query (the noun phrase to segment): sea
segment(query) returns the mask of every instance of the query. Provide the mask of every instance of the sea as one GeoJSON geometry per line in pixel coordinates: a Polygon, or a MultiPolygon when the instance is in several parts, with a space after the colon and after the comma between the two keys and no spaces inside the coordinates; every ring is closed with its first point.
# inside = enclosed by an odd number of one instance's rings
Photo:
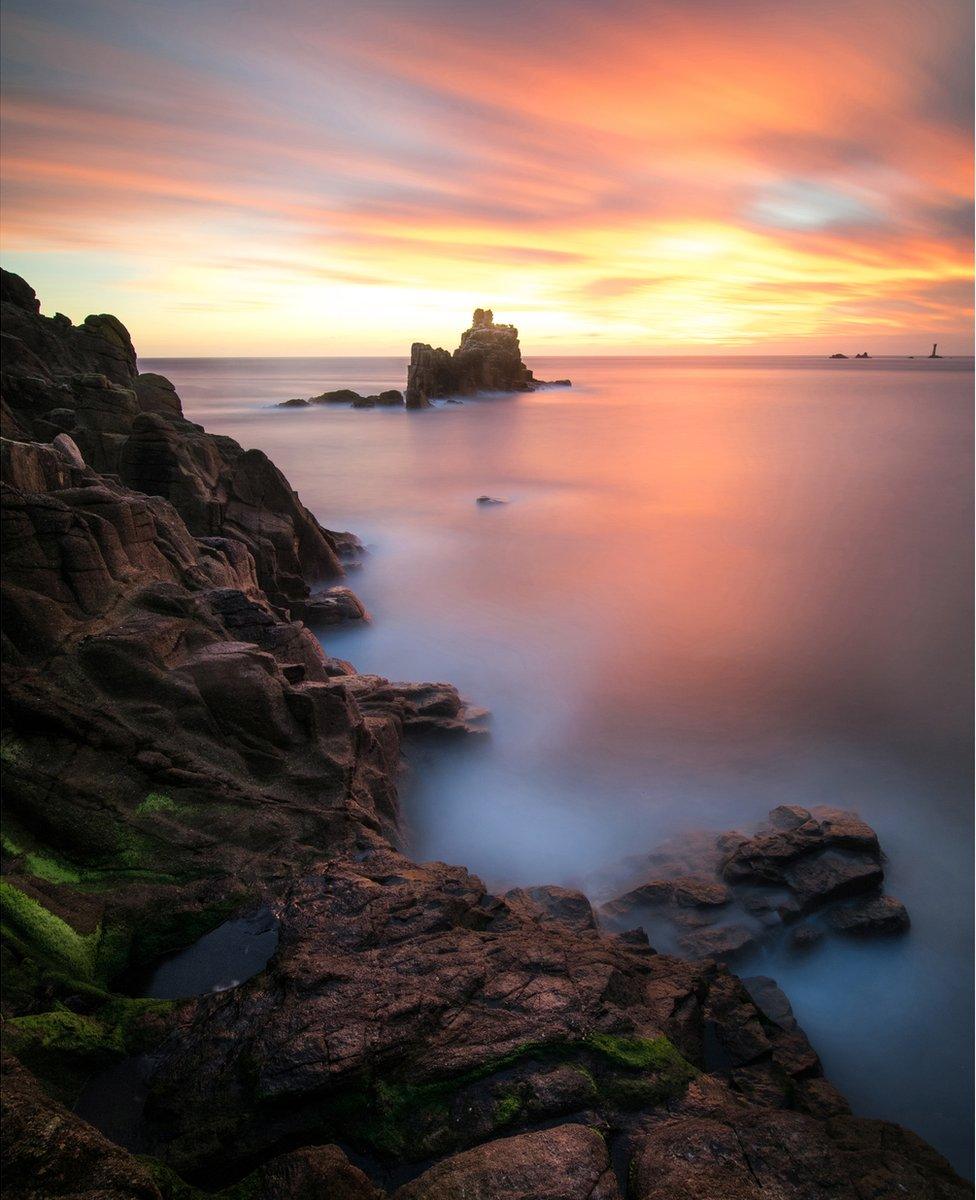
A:
{"type": "Polygon", "coordinates": [[[405,358],[144,359],[139,365],[174,380],[189,418],[269,454],[325,527],[358,533],[368,550],[349,579],[373,620],[323,633],[326,651],[391,679],[449,681],[491,714],[491,736],[476,745],[420,743],[409,747],[402,789],[406,850],[417,859],[463,863],[495,891],[522,884],[562,883],[604,900],[617,864],[686,829],[752,829],[773,806],[826,804],[854,809],[875,827],[887,856],[887,889],[910,909],[911,931],[897,939],[854,942],[831,938],[800,956],[782,939],[735,965],[740,974],[769,974],[785,989],[826,1070],[859,1114],[897,1120],[931,1141],[964,1174],[972,1176],[973,900],[973,359],[905,359],[587,357],[527,358],[539,378],[572,378],[573,388],[482,397],[427,410],[275,407],[281,401],[345,387],[367,394],[405,384],[405,358]]]}

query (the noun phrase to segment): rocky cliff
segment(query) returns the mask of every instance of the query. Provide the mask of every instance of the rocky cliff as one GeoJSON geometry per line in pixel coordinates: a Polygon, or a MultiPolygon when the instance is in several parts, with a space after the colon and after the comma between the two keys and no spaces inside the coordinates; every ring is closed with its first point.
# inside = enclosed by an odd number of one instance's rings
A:
{"type": "Polygon", "coordinates": [[[172,384],[160,375],[138,372],[135,350],[125,327],[113,316],[90,316],[78,327],[62,315],[42,317],[34,291],[22,278],[4,271],[0,277],[0,331],[2,335],[3,437],[47,442],[62,432],[72,437],[89,467],[138,491],[168,498],[195,537],[228,537],[246,546],[254,559],[258,580],[272,603],[302,616],[313,585],[343,575],[340,558],[358,548],[354,537],[325,530],[306,509],[279,470],[259,449],[244,450],[230,438],[211,435],[183,417],[181,402],[172,384]]]}
{"type": "Polygon", "coordinates": [[[511,325],[494,323],[493,311],[479,308],[474,311],[471,327],[461,335],[460,345],[453,353],[421,343],[412,345],[405,399],[407,408],[426,407],[431,399],[473,395],[479,392],[528,391],[545,384],[535,379],[532,372],[522,361],[517,328],[511,325]]]}
{"type": "MultiPolygon", "coordinates": [[[[112,317],[72,325],[39,316],[26,284],[5,279],[5,331],[15,342],[3,389],[9,422],[3,444],[5,781],[3,829],[4,1197],[270,1200],[290,1198],[546,1200],[818,1200],[956,1199],[972,1192],[920,1139],[888,1123],[854,1118],[771,981],[740,981],[719,963],[658,955],[638,929],[607,934],[583,894],[545,885],[494,895],[462,867],[413,863],[399,850],[398,766],[413,737],[473,733],[472,713],[448,684],[393,684],[328,656],[294,612],[337,540],[315,523],[275,468],[260,456],[262,488],[246,491],[240,452],[183,419],[172,389],[138,374],[127,334],[112,317]],[[144,968],[259,901],[278,917],[279,947],[265,969],[231,989],[176,1002],[141,999],[144,968]],[[113,1140],[71,1111],[102,1073],[134,1069],[143,1083],[113,1140]],[[146,428],[159,431],[163,459],[136,454],[146,428]]],[[[772,854],[769,837],[732,846],[723,878],[757,872],[772,854]]],[[[814,834],[799,823],[788,830],[800,858],[814,834]]],[[[130,1096],[110,1073],[112,1095],[130,1096]]]]}

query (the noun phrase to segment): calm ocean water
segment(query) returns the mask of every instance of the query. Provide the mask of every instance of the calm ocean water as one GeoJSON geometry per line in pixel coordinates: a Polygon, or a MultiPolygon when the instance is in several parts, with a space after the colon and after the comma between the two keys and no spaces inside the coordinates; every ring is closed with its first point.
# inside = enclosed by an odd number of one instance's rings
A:
{"type": "Polygon", "coordinates": [[[862,1114],[884,1116],[914,1128],[971,1174],[972,944],[972,360],[906,360],[567,358],[529,361],[541,377],[573,377],[574,389],[478,400],[429,412],[273,409],[274,402],[346,385],[364,393],[404,385],[405,359],[143,360],[175,381],[189,417],[271,455],[324,525],[358,532],[371,552],[350,582],[373,613],[373,625],[329,634],[326,649],[368,670],[403,679],[446,679],[493,712],[493,738],[486,748],[414,749],[403,795],[412,854],[465,864],[495,886],[548,881],[591,888],[601,869],[683,828],[747,826],[780,802],[855,807],[878,831],[889,858],[889,890],[908,904],[914,925],[905,939],[854,946],[833,940],[801,960],[773,950],[741,965],[741,973],[770,973],[783,985],[832,1078],[862,1114]],[[477,507],[482,492],[509,500],[505,506],[477,507]]]}

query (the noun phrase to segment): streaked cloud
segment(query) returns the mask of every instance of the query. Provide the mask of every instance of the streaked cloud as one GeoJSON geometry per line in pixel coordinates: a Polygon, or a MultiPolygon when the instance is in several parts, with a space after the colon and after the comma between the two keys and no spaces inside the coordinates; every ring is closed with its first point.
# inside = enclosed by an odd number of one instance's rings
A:
{"type": "Polygon", "coordinates": [[[582,4],[581,0],[476,5],[460,0],[368,0],[352,7],[287,0],[273,6],[249,0],[91,0],[86,5],[8,0],[4,31],[4,259],[35,282],[49,311],[117,310],[130,324],[142,353],[400,353],[418,336],[450,343],[469,309],[484,302],[522,325],[527,348],[659,351],[721,349],[777,351],[864,348],[910,353],[935,339],[959,353],[971,350],[972,156],[968,6],[954,1],[860,0],[844,5],[807,0],[582,4]]]}

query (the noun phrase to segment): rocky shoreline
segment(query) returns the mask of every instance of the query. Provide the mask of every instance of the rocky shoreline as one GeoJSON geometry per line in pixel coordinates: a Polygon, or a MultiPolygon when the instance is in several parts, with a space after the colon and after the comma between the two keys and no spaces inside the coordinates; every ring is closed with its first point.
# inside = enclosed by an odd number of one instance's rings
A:
{"type": "MultiPolygon", "coordinates": [[[[737,979],[721,950],[691,958],[656,952],[625,906],[596,914],[584,894],[548,885],[493,895],[463,867],[411,861],[400,852],[397,781],[403,752],[417,736],[473,737],[485,719],[446,683],[392,683],[326,654],[308,625],[366,616],[341,579],[357,539],[322,527],[267,457],[189,422],[169,381],[139,372],[129,335],[114,317],[46,318],[26,282],[2,275],[4,528],[3,912],[5,1197],[308,1198],[671,1200],[954,1198],[973,1193],[932,1148],[894,1124],[852,1116],[772,981],[737,979]],[[263,970],[228,990],[173,1002],[139,998],[135,981],[146,967],[260,903],[278,919],[278,948],[263,970]],[[146,1068],[146,1096],[130,1148],[113,1142],[71,1110],[101,1072],[137,1060],[146,1068]]],[[[876,903],[882,870],[877,838],[851,815],[782,809],[768,830],[724,841],[708,869],[640,863],[642,902],[707,911],[767,889],[799,915],[853,895],[876,903]]],[[[441,387],[441,360],[418,351],[407,394],[428,403],[441,387]]],[[[487,312],[473,327],[476,344],[512,341],[487,312]]],[[[485,385],[485,373],[452,377],[451,387],[485,385]]]]}

